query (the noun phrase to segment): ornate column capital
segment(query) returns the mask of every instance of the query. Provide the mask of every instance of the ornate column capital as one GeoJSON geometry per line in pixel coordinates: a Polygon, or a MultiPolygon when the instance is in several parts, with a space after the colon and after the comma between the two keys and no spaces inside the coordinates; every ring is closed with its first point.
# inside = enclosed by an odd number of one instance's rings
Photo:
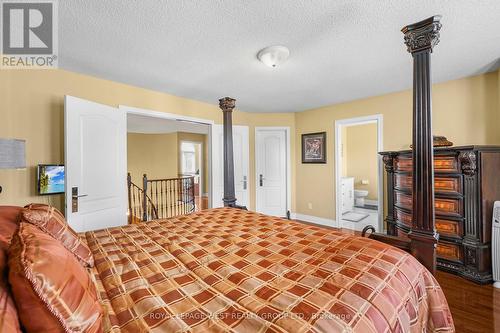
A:
{"type": "Polygon", "coordinates": [[[393,172],[394,170],[394,163],[393,165],[394,159],[397,154],[393,153],[388,153],[390,154],[383,155],[383,161],[385,168],[385,170],[389,173],[393,172]]]}
{"type": "Polygon", "coordinates": [[[228,97],[224,97],[224,98],[219,99],[219,106],[223,112],[232,112],[235,107],[235,104],[236,100],[232,98],[228,97]]]}
{"type": "Polygon", "coordinates": [[[459,154],[459,160],[461,164],[462,171],[465,175],[470,176],[474,176],[475,173],[477,168],[476,160],[476,156],[475,152],[471,151],[464,151],[459,154]]]}
{"type": "Polygon", "coordinates": [[[440,31],[442,25],[440,24],[441,15],[435,15],[425,20],[406,26],[401,30],[404,35],[404,41],[407,46],[408,52],[413,54],[422,51],[428,51],[432,52],[433,48],[439,43],[440,31]]]}

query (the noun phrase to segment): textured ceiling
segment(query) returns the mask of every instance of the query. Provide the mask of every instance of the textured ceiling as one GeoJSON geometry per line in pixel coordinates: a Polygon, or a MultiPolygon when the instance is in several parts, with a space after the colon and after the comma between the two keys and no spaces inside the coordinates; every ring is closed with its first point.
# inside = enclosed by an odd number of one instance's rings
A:
{"type": "Polygon", "coordinates": [[[374,0],[312,0],[304,1],[282,0],[179,0],[175,1],[65,0],[59,2],[59,63],[61,68],[215,104],[220,97],[229,96],[237,99],[237,106],[240,110],[252,112],[285,112],[298,111],[411,88],[412,74],[411,56],[406,52],[400,28],[438,13],[443,15],[440,45],[436,47],[433,58],[433,81],[440,82],[481,73],[498,67],[500,55],[500,0],[471,1],[467,0],[374,0]],[[288,62],[276,69],[266,67],[256,59],[256,54],[261,48],[277,44],[288,46],[291,53],[288,62]]]}
{"type": "Polygon", "coordinates": [[[130,133],[157,134],[164,134],[178,132],[182,132],[204,134],[208,134],[209,130],[209,125],[183,121],[165,119],[131,114],[127,114],[127,131],[130,133]]]}

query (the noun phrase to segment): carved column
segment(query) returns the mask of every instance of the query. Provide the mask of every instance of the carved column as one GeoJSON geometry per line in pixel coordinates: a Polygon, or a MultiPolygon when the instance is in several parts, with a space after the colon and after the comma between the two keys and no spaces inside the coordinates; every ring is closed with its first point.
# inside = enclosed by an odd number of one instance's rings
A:
{"type": "Polygon", "coordinates": [[[434,176],[432,122],[430,54],[439,41],[440,21],[441,16],[434,16],[422,21],[402,28],[405,43],[414,60],[413,81],[413,148],[412,152],[413,160],[413,199],[412,206],[413,210],[412,225],[409,235],[411,242],[411,253],[434,274],[436,267],[436,245],[439,237],[435,228],[434,199],[434,176]]]}
{"type": "Polygon", "coordinates": [[[235,100],[229,97],[225,97],[219,100],[219,106],[223,113],[223,144],[224,158],[223,162],[224,172],[224,194],[223,201],[225,207],[234,207],[236,203],[235,193],[234,174],[233,147],[232,122],[232,112],[235,107],[235,100]]]}
{"type": "Polygon", "coordinates": [[[398,153],[391,152],[387,153],[384,153],[383,157],[383,161],[387,175],[387,196],[388,208],[387,215],[385,220],[387,227],[387,231],[388,235],[396,236],[395,224],[394,199],[394,159],[397,154],[398,153]]]}
{"type": "Polygon", "coordinates": [[[480,258],[489,255],[490,249],[480,242],[480,236],[481,230],[477,229],[482,225],[479,221],[480,215],[480,193],[477,175],[477,161],[476,152],[472,151],[461,151],[458,157],[464,177],[464,197],[466,201],[464,204],[464,225],[464,237],[463,241],[465,269],[463,274],[477,280],[484,278],[484,271],[488,269],[477,264],[485,261],[480,258]]]}

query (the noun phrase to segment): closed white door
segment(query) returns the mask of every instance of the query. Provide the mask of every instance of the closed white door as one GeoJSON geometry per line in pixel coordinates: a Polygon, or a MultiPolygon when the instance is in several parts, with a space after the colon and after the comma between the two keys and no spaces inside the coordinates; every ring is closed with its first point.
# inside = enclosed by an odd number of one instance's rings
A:
{"type": "Polygon", "coordinates": [[[256,130],[256,144],[255,148],[256,160],[256,208],[258,212],[270,215],[283,217],[287,215],[287,153],[286,130],[277,129],[262,129],[260,128],[256,130]]]}
{"type": "Polygon", "coordinates": [[[127,158],[126,143],[126,111],[70,96],[65,96],[65,153],[66,175],[65,189],[66,195],[66,216],[69,224],[75,231],[80,232],[127,224],[127,207],[126,162],[127,158]]]}
{"type": "MultiPolygon", "coordinates": [[[[233,126],[233,143],[235,194],[238,205],[249,206],[249,190],[248,181],[249,159],[249,131],[248,126],[233,126]]],[[[212,182],[213,186],[212,193],[212,207],[223,207],[224,205],[222,200],[224,191],[224,186],[223,147],[223,125],[212,125],[212,182]]]]}

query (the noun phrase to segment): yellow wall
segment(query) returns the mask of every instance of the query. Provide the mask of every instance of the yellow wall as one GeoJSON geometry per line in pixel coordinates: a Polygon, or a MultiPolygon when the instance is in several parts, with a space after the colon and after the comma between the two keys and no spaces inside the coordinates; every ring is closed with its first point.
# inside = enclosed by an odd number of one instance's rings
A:
{"type": "MultiPolygon", "coordinates": [[[[64,95],[70,95],[113,106],[125,105],[212,120],[216,123],[222,123],[222,114],[216,103],[209,104],[106,80],[61,70],[1,70],[0,75],[0,137],[27,139],[27,170],[0,170],[0,184],[5,188],[0,197],[0,204],[12,204],[23,205],[31,201],[46,201],[49,197],[37,197],[35,184],[36,174],[35,166],[39,163],[64,163],[64,140],[63,125],[64,95]]],[[[408,147],[411,140],[411,117],[412,101],[411,90],[296,113],[251,113],[235,111],[233,118],[235,125],[248,125],[250,135],[250,172],[249,176],[250,196],[250,209],[255,208],[255,179],[254,146],[256,126],[288,126],[295,135],[291,135],[292,187],[292,212],[335,219],[334,188],[334,120],[377,114],[382,114],[384,123],[383,137],[385,150],[396,150],[408,147]],[[300,134],[320,131],[327,131],[327,164],[302,164],[300,158],[300,134]],[[308,209],[308,203],[312,204],[312,209],[308,209]]],[[[446,136],[457,145],[466,144],[500,144],[500,132],[497,127],[500,122],[500,72],[486,74],[434,85],[433,103],[434,109],[434,133],[446,136]]],[[[62,207],[62,196],[50,197],[57,206],[62,207]]]]}
{"type": "Polygon", "coordinates": [[[149,179],[153,179],[176,178],[178,173],[178,137],[177,133],[161,134],[150,134],[128,133],[127,138],[127,156],[128,170],[131,174],[133,182],[137,185],[142,188],[142,179],[144,172],[149,179]]]}
{"type": "MultiPolygon", "coordinates": [[[[378,114],[383,115],[383,136],[384,150],[408,149],[411,142],[412,118],[412,92],[408,90],[399,92],[301,112],[296,114],[296,140],[300,140],[300,134],[323,131],[327,131],[327,164],[302,164],[300,159],[296,159],[296,207],[298,213],[326,218],[335,219],[334,176],[334,124],[336,120],[378,114]],[[308,203],[312,204],[312,209],[308,209],[308,203]]],[[[500,144],[500,132],[498,128],[500,121],[499,87],[500,75],[497,71],[496,72],[433,85],[433,109],[434,133],[445,136],[457,145],[474,144],[500,144]]],[[[300,156],[300,143],[296,147],[296,155],[300,156]]]]}
{"type": "Polygon", "coordinates": [[[369,190],[367,199],[376,200],[378,197],[378,181],[377,130],[377,123],[342,127],[345,134],[345,138],[343,142],[343,164],[345,164],[344,176],[354,177],[354,189],[369,190]],[[361,180],[368,180],[369,184],[365,185],[361,184],[361,180]]]}
{"type": "MultiPolygon", "coordinates": [[[[0,170],[0,184],[5,189],[0,195],[0,205],[5,204],[23,205],[30,201],[45,202],[49,197],[38,197],[35,188],[35,166],[40,163],[64,163],[64,140],[63,123],[64,95],[70,95],[113,106],[124,105],[212,120],[218,124],[222,124],[222,113],[218,107],[218,101],[209,104],[141,88],[62,70],[0,70],[0,137],[27,139],[27,170],[0,170]]],[[[233,116],[234,125],[249,125],[250,139],[250,208],[255,207],[254,126],[290,126],[291,134],[295,132],[295,115],[291,113],[282,114],[270,113],[249,113],[236,110],[233,116]]],[[[50,197],[56,206],[61,208],[63,204],[62,196],[50,197]]],[[[295,161],[295,137],[291,139],[292,161],[295,161]]],[[[294,196],[295,190],[293,181],[292,188],[292,212],[294,209],[294,196]]],[[[296,168],[292,166],[292,180],[296,168]]]]}

